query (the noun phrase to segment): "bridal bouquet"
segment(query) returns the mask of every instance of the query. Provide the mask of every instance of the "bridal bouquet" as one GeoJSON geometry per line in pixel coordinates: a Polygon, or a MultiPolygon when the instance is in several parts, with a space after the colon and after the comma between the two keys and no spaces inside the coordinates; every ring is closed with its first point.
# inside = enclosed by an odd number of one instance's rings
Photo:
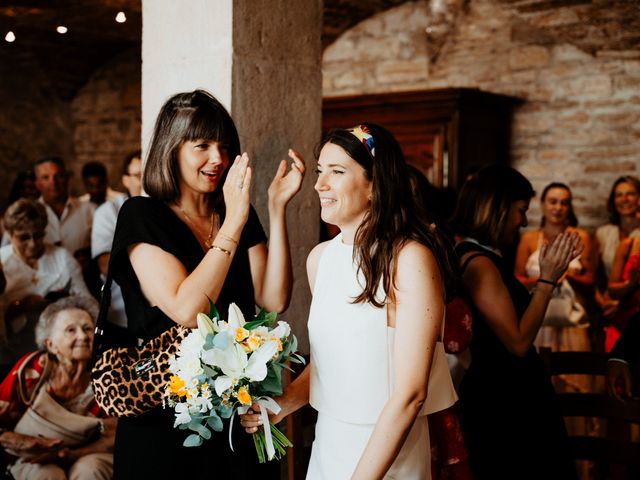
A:
{"type": "Polygon", "coordinates": [[[234,304],[230,304],[228,321],[221,321],[212,303],[210,315],[197,314],[197,327],[182,342],[177,353],[170,361],[171,379],[165,394],[165,404],[175,409],[175,427],[193,432],[184,440],[184,446],[190,447],[199,446],[212,435],[211,431],[221,432],[223,425],[222,418],[231,418],[229,436],[231,448],[231,426],[236,413],[242,414],[247,412],[253,404],[259,404],[264,428],[252,435],[260,463],[282,457],[291,443],[276,427],[269,422],[267,410],[277,414],[281,409],[270,396],[282,394],[282,368],[288,368],[285,362],[304,363],[304,359],[296,353],[297,341],[288,324],[282,321],[276,322],[277,313],[267,313],[262,309],[253,321],[246,322],[239,308],[234,304]]]}

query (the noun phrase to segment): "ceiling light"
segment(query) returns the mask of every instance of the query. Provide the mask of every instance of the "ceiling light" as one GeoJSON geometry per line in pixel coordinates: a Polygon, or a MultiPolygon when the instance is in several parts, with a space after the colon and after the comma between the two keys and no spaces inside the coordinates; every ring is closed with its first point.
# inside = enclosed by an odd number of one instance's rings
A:
{"type": "Polygon", "coordinates": [[[56,30],[59,34],[64,34],[68,32],[68,28],[65,26],[60,25],[60,26],[57,27],[56,30]]]}
{"type": "Polygon", "coordinates": [[[115,18],[116,22],[121,23],[123,23],[127,21],[126,16],[124,12],[123,11],[119,11],[121,12],[118,12],[115,18]]]}
{"type": "Polygon", "coordinates": [[[10,42],[14,42],[16,38],[14,33],[11,31],[10,31],[6,34],[5,39],[6,41],[12,43],[10,42]]]}

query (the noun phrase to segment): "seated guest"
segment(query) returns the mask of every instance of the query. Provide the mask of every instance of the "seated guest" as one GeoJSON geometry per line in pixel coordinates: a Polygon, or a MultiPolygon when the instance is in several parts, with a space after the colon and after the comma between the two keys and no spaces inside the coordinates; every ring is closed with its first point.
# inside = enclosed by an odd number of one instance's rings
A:
{"type": "Polygon", "coordinates": [[[112,453],[116,419],[102,419],[92,391],[88,365],[92,350],[94,322],[98,310],[96,302],[89,297],[66,297],[50,305],[43,311],[37,326],[37,344],[45,351],[37,351],[23,357],[0,385],[0,426],[4,429],[0,435],[0,445],[11,458],[9,471],[15,480],[110,479],[112,475],[112,453]],[[39,418],[36,422],[31,406],[38,405],[39,418]],[[61,407],[67,412],[54,414],[46,413],[61,407]]]}
{"type": "Polygon", "coordinates": [[[122,193],[111,189],[108,185],[108,176],[106,167],[100,162],[95,161],[86,163],[83,167],[81,173],[84,186],[87,193],[79,197],[79,200],[84,202],[89,201],[98,206],[102,204],[106,201],[110,201],[122,196],[122,193]]]}
{"type": "Polygon", "coordinates": [[[610,394],[621,400],[632,398],[632,379],[631,368],[637,366],[640,362],[640,313],[639,313],[630,318],[625,328],[610,352],[606,377],[607,389],[610,394]]]}
{"type": "MultiPolygon", "coordinates": [[[[35,176],[32,170],[26,170],[18,173],[10,188],[8,199],[6,205],[7,206],[11,205],[20,198],[37,199],[40,195],[35,185],[35,176]]],[[[10,243],[7,235],[1,234],[0,246],[4,246],[10,243]]],[[[0,221],[0,233],[4,232],[0,221]]],[[[0,292],[3,290],[0,287],[0,292]]],[[[2,215],[5,214],[3,210],[2,215]]]]}
{"type": "Polygon", "coordinates": [[[640,237],[640,180],[632,176],[624,176],[618,178],[613,185],[607,203],[607,208],[610,220],[608,224],[598,227],[595,234],[595,244],[599,259],[598,280],[598,289],[596,293],[596,299],[602,308],[604,316],[610,319],[615,313],[618,302],[610,297],[607,291],[608,281],[613,266],[615,254],[620,242],[629,237],[640,237]]]}
{"type": "MultiPolygon", "coordinates": [[[[107,201],[98,207],[94,213],[91,242],[92,260],[97,262],[103,283],[106,277],[114,235],[117,217],[121,206],[128,198],[140,195],[141,191],[141,171],[142,165],[139,151],[132,153],[126,157],[123,167],[122,182],[128,193],[107,201]]],[[[109,321],[116,325],[123,327],[127,326],[126,315],[121,290],[117,284],[112,283],[111,304],[109,314],[109,321]]]]}
{"type": "Polygon", "coordinates": [[[572,310],[561,312],[553,312],[549,308],[534,345],[549,347],[555,351],[587,351],[591,349],[587,329],[578,327],[588,327],[588,321],[581,294],[593,293],[594,277],[590,237],[586,231],[577,227],[578,221],[572,206],[572,195],[568,186],[561,183],[551,183],[544,188],[540,201],[543,215],[540,228],[523,234],[520,238],[516,256],[515,275],[529,290],[533,289],[540,277],[539,262],[540,248],[545,244],[549,244],[562,232],[574,232],[578,234],[584,246],[581,256],[572,260],[565,276],[554,291],[552,299],[562,305],[565,301],[574,306],[572,310]],[[567,313],[566,326],[559,326],[556,324],[564,319],[549,317],[567,313]],[[555,321],[556,325],[547,323],[555,321]]]}
{"type": "Polygon", "coordinates": [[[78,259],[78,255],[84,260],[88,260],[90,244],[93,213],[95,206],[89,202],[81,202],[76,198],[69,196],[68,187],[69,177],[63,160],[59,157],[44,157],[35,163],[36,186],[41,194],[40,199],[45,206],[48,219],[45,242],[64,247],[78,259]]]}
{"type": "Polygon", "coordinates": [[[640,238],[630,237],[621,241],[616,251],[608,285],[609,295],[620,302],[617,310],[611,319],[611,323],[607,328],[607,334],[605,338],[605,352],[610,350],[631,317],[640,311],[640,238]]]}
{"type": "Polygon", "coordinates": [[[52,301],[67,294],[82,295],[90,294],[82,278],[80,266],[66,249],[44,243],[47,216],[44,205],[35,200],[22,199],[9,206],[4,217],[4,227],[10,239],[10,244],[0,248],[0,265],[6,279],[6,287],[0,297],[0,318],[2,318],[6,336],[5,343],[0,350],[0,364],[12,364],[19,358],[35,348],[34,329],[39,313],[52,301]]]}

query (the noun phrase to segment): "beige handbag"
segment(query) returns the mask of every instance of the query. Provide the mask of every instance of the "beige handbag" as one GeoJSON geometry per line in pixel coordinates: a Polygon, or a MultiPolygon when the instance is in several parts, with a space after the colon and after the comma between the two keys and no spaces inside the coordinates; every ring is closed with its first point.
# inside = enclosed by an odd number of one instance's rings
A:
{"type": "MultiPolygon", "coordinates": [[[[34,390],[35,397],[28,398],[20,387],[20,393],[23,400],[29,407],[15,426],[14,432],[30,436],[61,439],[64,446],[75,447],[90,443],[98,438],[103,430],[102,420],[92,416],[85,416],[70,412],[48,394],[45,382],[47,375],[43,374],[42,379],[34,390]]],[[[50,369],[45,368],[45,373],[50,369]]]]}
{"type": "Polygon", "coordinates": [[[578,327],[585,328],[589,326],[586,312],[583,306],[577,301],[575,293],[567,280],[564,280],[554,289],[552,297],[549,302],[543,321],[543,326],[564,327],[578,327]]]}

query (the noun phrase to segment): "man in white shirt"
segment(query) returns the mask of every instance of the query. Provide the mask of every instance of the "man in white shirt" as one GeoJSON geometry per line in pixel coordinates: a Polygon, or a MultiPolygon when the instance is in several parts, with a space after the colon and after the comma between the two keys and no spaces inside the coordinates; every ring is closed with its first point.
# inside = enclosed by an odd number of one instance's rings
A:
{"type": "Polygon", "coordinates": [[[48,219],[45,241],[54,245],[58,245],[65,248],[82,263],[83,257],[90,248],[92,223],[95,206],[88,202],[81,202],[76,198],[69,196],[68,189],[69,176],[62,158],[52,156],[43,158],[36,162],[34,170],[36,178],[36,187],[41,194],[40,201],[45,205],[48,219]]]}
{"type": "MultiPolygon", "coordinates": [[[[112,200],[108,200],[97,208],[94,215],[92,232],[91,249],[92,259],[97,262],[103,281],[106,277],[119,209],[126,200],[141,193],[141,172],[142,166],[139,150],[127,156],[123,165],[122,182],[128,192],[112,200]]],[[[121,292],[117,284],[113,283],[111,293],[111,305],[108,318],[110,322],[121,327],[126,327],[127,321],[121,292]]]]}

